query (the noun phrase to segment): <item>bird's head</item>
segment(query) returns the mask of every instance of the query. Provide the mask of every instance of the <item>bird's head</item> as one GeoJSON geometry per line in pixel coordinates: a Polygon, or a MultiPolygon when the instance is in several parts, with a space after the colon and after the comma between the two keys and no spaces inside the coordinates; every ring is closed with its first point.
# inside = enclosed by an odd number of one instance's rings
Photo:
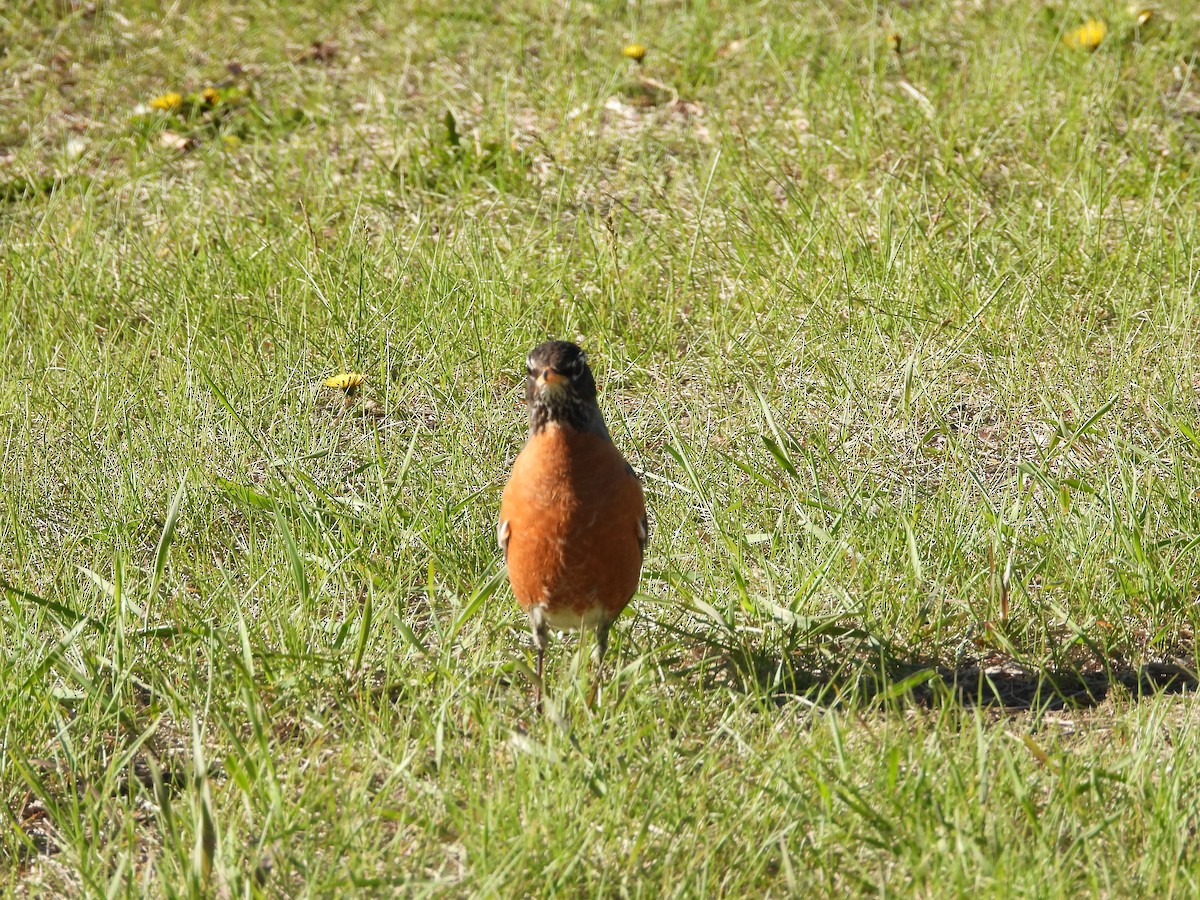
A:
{"type": "Polygon", "coordinates": [[[552,340],[540,344],[531,351],[526,360],[526,395],[530,416],[531,429],[536,432],[552,423],[569,425],[577,430],[594,430],[606,433],[598,408],[596,382],[587,364],[585,351],[572,342],[552,340]]]}

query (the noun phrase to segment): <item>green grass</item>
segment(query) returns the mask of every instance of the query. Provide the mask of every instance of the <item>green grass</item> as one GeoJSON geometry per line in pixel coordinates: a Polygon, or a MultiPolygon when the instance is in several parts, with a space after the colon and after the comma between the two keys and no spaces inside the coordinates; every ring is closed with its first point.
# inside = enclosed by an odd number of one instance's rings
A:
{"type": "Polygon", "coordinates": [[[0,882],[6,895],[613,895],[1194,896],[1200,889],[1196,601],[1200,585],[1200,216],[1200,15],[1186,3],[1162,10],[1140,32],[1122,4],[760,4],[488,3],[37,2],[0,9],[0,579],[0,882]],[[493,531],[501,484],[524,436],[519,380],[525,351],[546,336],[578,338],[590,352],[614,439],[644,476],[653,528],[641,593],[615,628],[607,684],[596,710],[585,708],[587,638],[552,643],[547,717],[531,713],[526,625],[505,584],[493,531]],[[191,96],[213,84],[230,90],[214,107],[191,99],[177,113],[138,110],[168,90],[191,96]],[[1064,47],[1062,33],[1096,15],[1111,27],[1095,54],[1064,47]],[[349,369],[367,378],[348,402],[321,379],[349,369]],[[620,53],[634,39],[651,48],[641,71],[620,53]]]}

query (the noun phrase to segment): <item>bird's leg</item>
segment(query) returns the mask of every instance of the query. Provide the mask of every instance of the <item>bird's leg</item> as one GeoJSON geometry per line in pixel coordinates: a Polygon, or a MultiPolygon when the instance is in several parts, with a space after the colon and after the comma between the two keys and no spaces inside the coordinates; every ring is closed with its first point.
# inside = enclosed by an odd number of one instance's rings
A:
{"type": "Polygon", "coordinates": [[[592,682],[587,695],[587,705],[590,707],[594,706],[601,679],[601,669],[607,649],[609,633],[611,622],[605,622],[597,626],[595,634],[595,643],[592,654],[592,663],[593,667],[592,682]]]}
{"type": "Polygon", "coordinates": [[[534,704],[539,713],[542,708],[543,671],[548,628],[543,609],[538,606],[534,606],[529,609],[529,617],[534,646],[536,653],[536,680],[534,686],[534,704]]]}
{"type": "Polygon", "coordinates": [[[545,647],[543,642],[538,645],[536,649],[536,681],[534,687],[534,706],[540,712],[542,708],[542,698],[543,676],[544,659],[545,647]]]}

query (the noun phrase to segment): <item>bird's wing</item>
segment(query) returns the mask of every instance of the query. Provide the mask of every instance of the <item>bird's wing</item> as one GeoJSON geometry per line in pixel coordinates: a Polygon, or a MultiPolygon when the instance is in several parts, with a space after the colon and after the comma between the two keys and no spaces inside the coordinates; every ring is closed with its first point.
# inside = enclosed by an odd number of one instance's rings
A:
{"type": "Polygon", "coordinates": [[[509,541],[511,536],[511,531],[508,519],[503,519],[498,522],[497,531],[497,538],[499,546],[504,555],[505,562],[507,563],[509,541]]]}
{"type": "Polygon", "coordinates": [[[642,495],[642,504],[643,512],[637,524],[637,537],[642,557],[644,561],[645,548],[648,540],[649,532],[649,524],[644,504],[644,495],[641,489],[641,479],[636,472],[627,461],[625,467],[627,473],[630,477],[634,478],[637,483],[639,495],[642,495]]]}

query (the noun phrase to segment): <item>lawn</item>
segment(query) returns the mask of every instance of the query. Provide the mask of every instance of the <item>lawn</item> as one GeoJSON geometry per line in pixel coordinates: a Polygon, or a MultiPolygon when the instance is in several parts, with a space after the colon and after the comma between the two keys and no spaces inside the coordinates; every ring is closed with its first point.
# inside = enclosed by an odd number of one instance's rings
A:
{"type": "Polygon", "coordinates": [[[1195,693],[1200,615],[1200,8],[1180,2],[1140,15],[1118,3],[546,2],[15,0],[0,9],[0,883],[5,896],[1178,896],[1200,893],[1200,701],[1195,693]],[[598,705],[585,705],[590,637],[552,640],[545,715],[532,709],[527,624],[509,592],[494,534],[501,486],[524,437],[523,356],[548,336],[577,340],[588,350],[613,438],[644,479],[652,531],[640,592],[615,627],[598,705]],[[1097,48],[1073,31],[1093,18],[1108,25],[1097,48]],[[347,371],[364,376],[349,392],[322,382],[347,371]]]}

